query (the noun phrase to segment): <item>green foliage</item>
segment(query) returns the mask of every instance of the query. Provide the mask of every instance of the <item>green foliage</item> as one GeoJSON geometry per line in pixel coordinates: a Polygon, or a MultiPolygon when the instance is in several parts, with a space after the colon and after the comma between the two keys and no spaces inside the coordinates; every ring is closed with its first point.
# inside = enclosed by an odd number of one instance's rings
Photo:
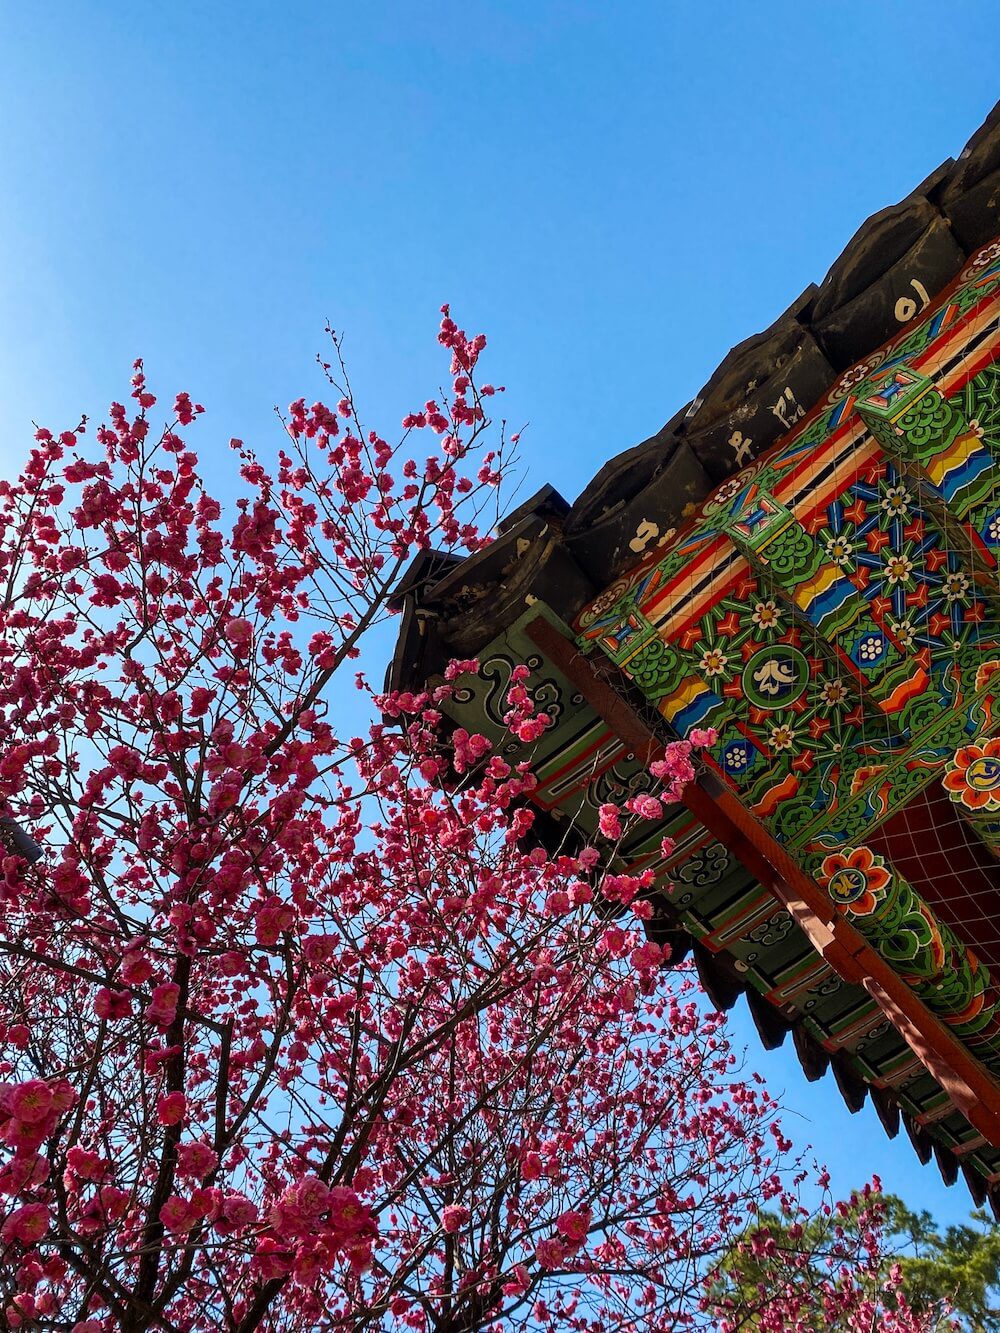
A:
{"type": "MultiPolygon", "coordinates": [[[[939,1228],[928,1210],[914,1211],[895,1195],[880,1196],[885,1267],[883,1274],[866,1275],[866,1284],[895,1286],[914,1312],[926,1316],[932,1333],[959,1330],[963,1333],[1000,1333],[1000,1229],[984,1211],[972,1212],[968,1223],[939,1228]],[[902,1275],[897,1285],[888,1281],[888,1268],[897,1264],[902,1275]]],[[[863,1252],[866,1242],[864,1219],[869,1203],[859,1198],[846,1212],[820,1213],[800,1223],[774,1213],[763,1213],[722,1266],[714,1297],[738,1313],[735,1326],[748,1331],[765,1325],[769,1294],[782,1285],[803,1295],[820,1294],[827,1282],[843,1283],[846,1271],[856,1283],[859,1270],[844,1261],[853,1248],[863,1252]],[[760,1236],[767,1236],[767,1244],[754,1243],[760,1236]]],[[[838,1324],[819,1298],[802,1325],[822,1333],[836,1333],[838,1324]]]]}
{"type": "Polygon", "coordinates": [[[904,1290],[914,1308],[927,1310],[939,1307],[943,1300],[949,1303],[960,1328],[972,1333],[1000,1333],[1000,1229],[984,1211],[971,1214],[970,1223],[938,1229],[928,1211],[913,1212],[896,1196],[886,1196],[887,1228],[899,1246],[904,1290]]]}

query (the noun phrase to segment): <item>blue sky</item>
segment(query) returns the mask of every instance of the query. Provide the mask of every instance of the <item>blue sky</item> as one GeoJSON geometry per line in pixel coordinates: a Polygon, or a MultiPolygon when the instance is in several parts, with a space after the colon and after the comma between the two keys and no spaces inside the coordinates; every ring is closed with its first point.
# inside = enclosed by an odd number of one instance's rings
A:
{"type": "MultiPolygon", "coordinates": [[[[203,457],[224,491],[233,434],[267,449],[276,439],[271,407],[320,392],[313,360],[326,318],[345,331],[358,394],[386,430],[440,383],[442,364],[434,338],[438,305],[448,299],[466,326],[489,333],[489,375],[508,386],[506,409],[513,423],[531,422],[522,449],[531,488],[548,480],[572,498],[606,458],[652,433],[696,392],[731,345],[770,322],[810,281],[819,280],[864,217],[908,192],[944,158],[957,153],[1000,94],[994,2],[699,3],[641,2],[377,3],[135,3],[52,0],[44,6],[0,1],[0,467],[15,468],[30,439],[32,420],[62,429],[123,394],[135,355],[163,394],[185,387],[209,409],[200,429],[203,457]]],[[[945,1192],[934,1167],[920,1169],[905,1141],[888,1144],[871,1110],[849,1117],[830,1081],[806,1086],[791,1053],[763,1054],[742,1011],[735,1032],[789,1106],[787,1128],[829,1162],[840,1190],[879,1170],[887,1186],[950,1221],[967,1211],[961,1187],[945,1192]]]]}

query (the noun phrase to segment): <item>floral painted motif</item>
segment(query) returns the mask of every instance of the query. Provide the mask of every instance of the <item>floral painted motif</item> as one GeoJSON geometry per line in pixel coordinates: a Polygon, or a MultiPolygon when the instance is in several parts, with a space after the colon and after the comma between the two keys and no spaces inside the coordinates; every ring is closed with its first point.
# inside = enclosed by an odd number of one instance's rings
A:
{"type": "Polygon", "coordinates": [[[700,667],[706,676],[713,677],[721,674],[725,669],[728,663],[728,656],[717,649],[710,649],[704,653],[700,663],[700,667]]]}
{"type": "Polygon", "coordinates": [[[944,579],[944,597],[949,601],[959,600],[965,596],[971,585],[969,577],[961,572],[951,572],[944,579]]]}
{"type": "Polygon", "coordinates": [[[820,866],[820,878],[833,901],[841,911],[856,916],[871,916],[885,899],[892,876],[884,861],[867,847],[852,848],[827,856],[820,866]]]}
{"type": "Polygon", "coordinates": [[[742,772],[749,767],[751,755],[751,747],[749,743],[741,740],[732,742],[726,746],[723,752],[723,761],[727,771],[736,774],[742,772]]]}
{"type": "Polygon", "coordinates": [[[896,622],[890,621],[889,627],[896,640],[904,649],[909,650],[915,646],[915,628],[911,620],[906,619],[896,622]]]}
{"type": "Polygon", "coordinates": [[[892,585],[909,580],[914,570],[914,562],[908,557],[904,555],[893,555],[885,562],[885,575],[888,583],[892,585]]]}
{"type": "Polygon", "coordinates": [[[827,401],[831,403],[836,403],[865,380],[882,362],[886,355],[884,351],[879,351],[847,370],[839,379],[829,393],[827,401]]]}
{"type": "Polygon", "coordinates": [[[780,614],[774,599],[763,602],[759,602],[755,605],[754,612],[751,618],[752,623],[761,628],[772,628],[778,624],[780,614]]]}
{"type": "Polygon", "coordinates": [[[973,276],[991,264],[1000,257],[1000,242],[995,241],[978,252],[963,271],[963,279],[973,276]]]}
{"type": "Polygon", "coordinates": [[[838,707],[844,704],[848,696],[847,686],[840,680],[829,680],[824,683],[820,692],[822,701],[832,707],[838,707]]]}
{"type": "Polygon", "coordinates": [[[959,748],[943,780],[943,784],[950,794],[953,801],[970,811],[976,812],[989,810],[1000,811],[1000,737],[978,744],[970,744],[959,748]]]}
{"type": "Polygon", "coordinates": [[[828,539],[826,543],[826,550],[831,562],[840,567],[848,565],[851,561],[853,550],[852,542],[846,536],[839,534],[828,539]]]}
{"type": "Polygon", "coordinates": [[[884,490],[881,507],[886,513],[894,517],[904,517],[908,516],[913,497],[902,484],[890,485],[884,490]]]}
{"type": "Polygon", "coordinates": [[[858,651],[862,663],[874,663],[883,655],[885,648],[885,642],[881,635],[875,634],[869,634],[862,639],[858,651]]]}

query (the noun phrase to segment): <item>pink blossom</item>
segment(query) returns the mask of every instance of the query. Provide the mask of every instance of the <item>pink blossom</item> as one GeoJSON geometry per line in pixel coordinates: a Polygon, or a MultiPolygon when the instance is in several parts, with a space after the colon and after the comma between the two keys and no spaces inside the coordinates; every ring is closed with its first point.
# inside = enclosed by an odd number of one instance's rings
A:
{"type": "Polygon", "coordinates": [[[271,1223],[278,1232],[302,1233],[307,1231],[326,1215],[330,1207],[331,1193],[329,1187],[314,1174],[307,1174],[286,1189],[277,1201],[271,1213],[271,1223]]]}
{"type": "Polygon", "coordinates": [[[161,1027],[169,1027],[175,1018],[180,991],[179,986],[175,983],[170,982],[159,984],[153,988],[151,1001],[145,1011],[145,1016],[152,1022],[161,1027]]]}
{"type": "Polygon", "coordinates": [[[69,1189],[75,1188],[80,1181],[100,1182],[109,1174],[109,1163],[97,1152],[87,1150],[75,1144],[66,1153],[67,1170],[64,1176],[64,1182],[69,1189]]]}
{"type": "Polygon", "coordinates": [[[679,794],[680,789],[694,778],[695,772],[690,756],[692,747],[690,742],[681,741],[668,744],[663,758],[650,764],[649,769],[651,774],[662,781],[673,791],[679,794]]]}
{"type": "Polygon", "coordinates": [[[556,1238],[549,1238],[540,1240],[536,1246],[535,1254],[541,1269],[554,1269],[561,1266],[566,1256],[566,1247],[562,1241],[556,1238]]]}
{"type": "Polygon", "coordinates": [[[258,1240],[253,1260],[253,1267],[264,1281],[268,1281],[285,1276],[292,1270],[293,1253],[272,1237],[264,1236],[258,1240]]]}
{"type": "Polygon", "coordinates": [[[47,1180],[50,1172],[50,1164],[46,1157],[36,1152],[17,1156],[3,1163],[0,1167],[0,1195],[14,1195],[37,1188],[47,1180]]]}
{"type": "Polygon", "coordinates": [[[664,952],[663,947],[653,942],[649,941],[634,949],[630,956],[630,961],[633,968],[638,971],[646,971],[657,968],[664,962],[664,952]]]}
{"type": "Polygon", "coordinates": [[[620,812],[616,806],[609,804],[602,804],[599,809],[599,824],[601,835],[609,839],[617,841],[621,836],[620,812]]]}
{"type": "Polygon", "coordinates": [[[698,747],[709,747],[715,744],[718,739],[718,732],[713,728],[703,729],[695,728],[691,730],[688,738],[693,746],[698,747]]]}
{"type": "Polygon", "coordinates": [[[215,696],[213,691],[205,687],[196,687],[191,692],[189,703],[189,712],[192,717],[196,718],[204,716],[210,708],[215,696]]]}
{"type": "Polygon", "coordinates": [[[113,991],[102,986],[96,993],[94,1003],[94,1011],[99,1018],[109,1021],[124,1019],[131,1015],[131,995],[129,991],[113,991]]]}
{"type": "Polygon", "coordinates": [[[123,981],[130,985],[142,985],[152,974],[152,964],[135,949],[125,953],[119,970],[123,981]]]}
{"type": "Polygon", "coordinates": [[[550,724],[550,718],[544,713],[514,722],[511,728],[518,740],[525,744],[531,744],[538,740],[550,724]]]}
{"type": "Polygon", "coordinates": [[[354,1190],[345,1186],[337,1186],[328,1191],[328,1205],[331,1222],[341,1230],[352,1232],[359,1231],[372,1223],[371,1211],[363,1204],[354,1190]]]}
{"type": "Polygon", "coordinates": [[[177,1156],[178,1170],[180,1174],[201,1180],[218,1166],[218,1156],[206,1142],[200,1140],[183,1142],[177,1145],[177,1156]]]}
{"type": "Polygon", "coordinates": [[[265,946],[272,946],[277,943],[280,935],[291,928],[295,920],[295,909],[278,897],[271,897],[262,904],[256,914],[256,937],[258,942],[265,946]]]}
{"type": "Polygon", "coordinates": [[[313,965],[317,965],[328,961],[334,952],[336,945],[334,937],[324,934],[311,935],[302,940],[302,948],[303,956],[307,962],[313,965]]]}
{"type": "Polygon", "coordinates": [[[476,674],[479,663],[474,659],[457,659],[449,662],[445,669],[444,674],[446,680],[453,681],[463,674],[476,674]]]}
{"type": "Polygon", "coordinates": [[[530,1274],[525,1264],[515,1264],[511,1270],[507,1280],[502,1289],[505,1295],[514,1296],[520,1296],[529,1289],[531,1282],[530,1274]]]}
{"type": "Polygon", "coordinates": [[[66,1078],[58,1078],[50,1081],[49,1085],[52,1095],[52,1110],[60,1114],[68,1110],[76,1104],[77,1098],[77,1092],[66,1078]]]}
{"type": "Polygon", "coordinates": [[[522,1157],[521,1172],[522,1178],[528,1181],[533,1181],[539,1179],[543,1172],[543,1162],[541,1156],[536,1152],[530,1151],[522,1157]]]}
{"type": "Polygon", "coordinates": [[[441,1220],[442,1230],[448,1234],[456,1233],[466,1225],[471,1215],[468,1208],[458,1205],[447,1205],[442,1209],[441,1220]]]}
{"type": "Polygon", "coordinates": [[[252,641],[253,629],[251,622],[246,617],[233,617],[226,622],[225,629],[226,638],[236,657],[246,657],[249,653],[252,641]]]}
{"type": "Polygon", "coordinates": [[[28,1203],[17,1208],[6,1217],[0,1230],[0,1239],[7,1243],[17,1242],[26,1247],[34,1246],[47,1232],[50,1219],[48,1207],[41,1203],[28,1203]]]}
{"type": "Polygon", "coordinates": [[[201,1215],[193,1201],[178,1195],[172,1195],[166,1201],[160,1211],[160,1219],[167,1230],[173,1232],[185,1233],[191,1230],[200,1220],[201,1215]]]}
{"type": "Polygon", "coordinates": [[[159,1098],[157,1102],[157,1117],[161,1125],[174,1125],[180,1123],[184,1118],[186,1111],[186,1098],[182,1092],[174,1091],[159,1098]]]}
{"type": "Polygon", "coordinates": [[[216,1229],[222,1234],[227,1235],[253,1225],[258,1219],[258,1209],[254,1203],[238,1192],[231,1192],[223,1195],[218,1215],[215,1222],[216,1229]]]}
{"type": "Polygon", "coordinates": [[[641,795],[630,798],[626,807],[642,819],[655,820],[662,819],[663,809],[661,802],[651,795],[641,795]]]}
{"type": "Polygon", "coordinates": [[[590,1229],[591,1212],[589,1208],[566,1210],[556,1218],[556,1227],[564,1239],[577,1245],[583,1242],[586,1238],[590,1229]]]}
{"type": "Polygon", "coordinates": [[[44,1120],[52,1107],[53,1095],[49,1086],[44,1080],[32,1079],[23,1083],[12,1085],[4,1094],[4,1104],[10,1115],[26,1125],[34,1125],[44,1120]]]}

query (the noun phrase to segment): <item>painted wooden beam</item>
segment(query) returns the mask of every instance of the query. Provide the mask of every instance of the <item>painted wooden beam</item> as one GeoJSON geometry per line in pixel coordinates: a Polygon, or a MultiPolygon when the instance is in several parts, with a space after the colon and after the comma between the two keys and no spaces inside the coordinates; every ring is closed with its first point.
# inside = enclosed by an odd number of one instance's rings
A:
{"type": "MultiPolygon", "coordinates": [[[[863,987],[957,1107],[992,1146],[1000,1147],[1000,1085],[975,1057],[920,1000],[912,990],[870,946],[848,920],[839,914],[818,884],[802,872],[792,857],[774,840],[730,792],[720,786],[712,790],[696,781],[688,785],[681,797],[687,807],[791,913],[815,949],[845,980],[863,987]]],[[[645,764],[663,755],[665,744],[628,698],[635,688],[611,662],[601,662],[600,669],[564,634],[540,615],[528,623],[525,630],[538,649],[577,687],[588,703],[645,764]]]]}

